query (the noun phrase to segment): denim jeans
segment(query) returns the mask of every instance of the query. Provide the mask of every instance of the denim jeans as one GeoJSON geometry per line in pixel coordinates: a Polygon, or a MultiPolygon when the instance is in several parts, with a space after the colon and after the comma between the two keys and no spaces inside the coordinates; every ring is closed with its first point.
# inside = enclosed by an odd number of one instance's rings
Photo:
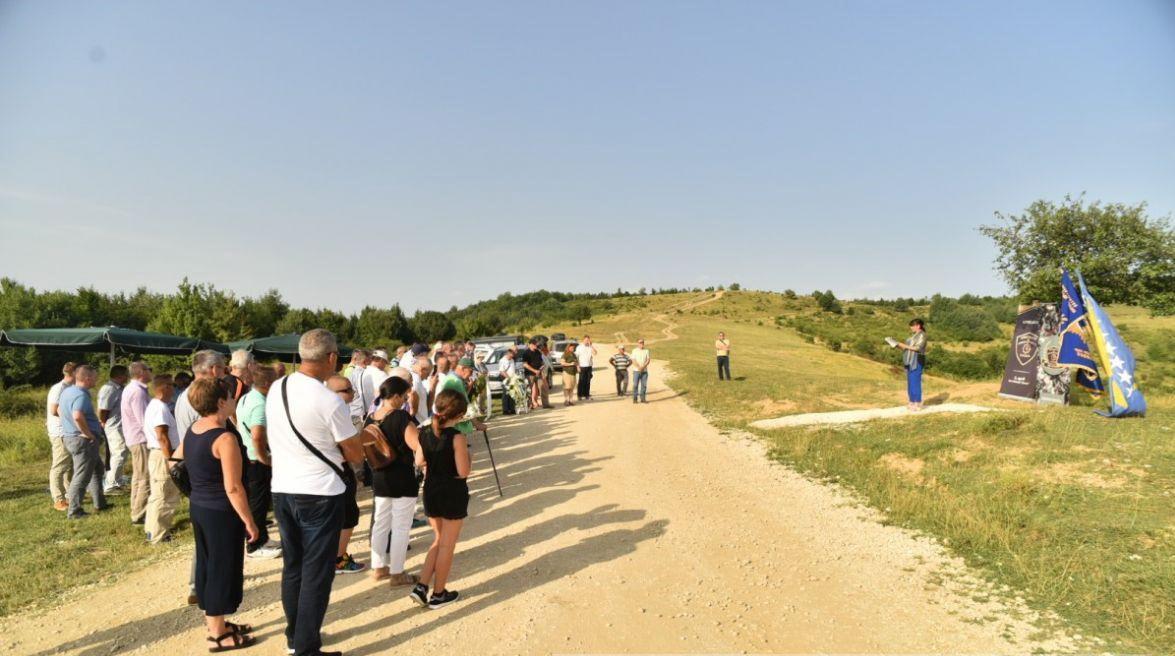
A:
{"type": "Polygon", "coordinates": [[[79,516],[83,512],[82,505],[86,491],[90,493],[95,509],[103,509],[107,506],[103,488],[104,470],[99,449],[99,439],[90,440],[80,436],[67,436],[62,438],[64,446],[72,458],[73,468],[73,476],[68,488],[67,497],[69,506],[67,514],[71,517],[79,516]]]}
{"type": "Polygon", "coordinates": [[[729,380],[731,379],[729,359],[729,356],[717,356],[717,363],[719,380],[729,380]]]}
{"type": "Polygon", "coordinates": [[[923,370],[921,366],[910,369],[907,369],[907,382],[908,398],[911,403],[922,403],[922,376],[923,370]]]}
{"type": "Polygon", "coordinates": [[[330,599],[331,587],[335,577],[336,556],[344,514],[344,495],[328,496],[276,493],[273,496],[283,551],[283,569],[281,587],[282,603],[287,623],[285,634],[288,646],[293,648],[296,656],[313,656],[321,650],[321,628],[330,599]]]}
{"type": "Polygon", "coordinates": [[[582,399],[590,398],[591,392],[592,367],[580,367],[579,374],[577,394],[577,398],[582,399]]]}
{"type": "Polygon", "coordinates": [[[633,397],[634,401],[638,399],[643,402],[646,400],[648,379],[648,371],[633,371],[633,397]]]}
{"type": "Polygon", "coordinates": [[[616,369],[615,371],[617,394],[619,396],[623,396],[627,394],[629,383],[628,369],[616,369]]]}

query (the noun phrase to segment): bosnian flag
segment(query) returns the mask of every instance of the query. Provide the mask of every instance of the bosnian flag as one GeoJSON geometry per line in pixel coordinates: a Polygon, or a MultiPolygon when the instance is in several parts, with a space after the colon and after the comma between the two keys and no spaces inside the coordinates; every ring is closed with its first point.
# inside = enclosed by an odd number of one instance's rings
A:
{"type": "Polygon", "coordinates": [[[1089,312],[1091,333],[1093,338],[1093,344],[1105,375],[1102,380],[1109,394],[1111,405],[1109,413],[1098,412],[1104,416],[1111,417],[1144,416],[1146,411],[1146,402],[1134,379],[1135,371],[1135,362],[1132,352],[1122,339],[1105,312],[1089,293],[1084,281],[1078,272],[1082,297],[1089,312]]]}

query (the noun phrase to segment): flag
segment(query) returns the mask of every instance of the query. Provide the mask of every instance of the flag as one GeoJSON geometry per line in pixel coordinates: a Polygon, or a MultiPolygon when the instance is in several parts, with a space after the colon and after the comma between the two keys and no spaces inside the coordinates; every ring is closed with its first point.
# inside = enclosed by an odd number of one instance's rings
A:
{"type": "Polygon", "coordinates": [[[1062,338],[1058,360],[1058,364],[1074,369],[1075,381],[1096,397],[1105,390],[1099,377],[1098,364],[1089,346],[1090,334],[1089,318],[1083,298],[1077,291],[1068,271],[1062,270],[1061,290],[1062,294],[1060,334],[1062,338]]]}
{"type": "Polygon", "coordinates": [[[1111,407],[1109,413],[1098,412],[1107,417],[1144,416],[1146,411],[1146,401],[1134,381],[1135,363],[1132,352],[1122,339],[1105,312],[1089,293],[1084,281],[1078,273],[1081,289],[1081,295],[1089,313],[1091,334],[1101,367],[1106,373],[1103,382],[1110,398],[1111,407]]]}

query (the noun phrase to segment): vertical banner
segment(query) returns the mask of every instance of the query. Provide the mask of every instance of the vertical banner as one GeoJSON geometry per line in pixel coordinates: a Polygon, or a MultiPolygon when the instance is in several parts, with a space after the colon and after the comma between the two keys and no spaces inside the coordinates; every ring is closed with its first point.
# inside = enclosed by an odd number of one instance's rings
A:
{"type": "Polygon", "coordinates": [[[1066,404],[1070,385],[1070,369],[1059,363],[1062,339],[1061,332],[1062,318],[1058,306],[1054,304],[1045,304],[1041,315],[1037,380],[1037,399],[1039,404],[1066,404]]]}
{"type": "Polygon", "coordinates": [[[1039,365],[1039,343],[1041,327],[1041,319],[1045,309],[1041,306],[1034,306],[1019,314],[1016,321],[1011,347],[999,393],[999,397],[1028,401],[1037,401],[1037,381],[1039,365]]]}

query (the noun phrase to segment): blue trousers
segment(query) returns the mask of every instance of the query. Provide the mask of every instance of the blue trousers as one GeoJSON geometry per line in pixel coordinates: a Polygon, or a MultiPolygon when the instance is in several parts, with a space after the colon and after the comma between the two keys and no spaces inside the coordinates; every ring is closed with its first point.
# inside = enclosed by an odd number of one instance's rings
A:
{"type": "Polygon", "coordinates": [[[907,386],[909,402],[914,403],[922,403],[922,378],[923,368],[920,366],[913,368],[907,369],[907,386]]]}
{"type": "Polygon", "coordinates": [[[281,582],[282,601],[287,623],[285,634],[287,646],[293,648],[296,656],[311,656],[320,652],[322,644],[320,631],[329,603],[331,589],[335,576],[335,559],[344,516],[343,495],[327,496],[275,493],[273,498],[283,551],[283,570],[281,582]]]}
{"type": "Polygon", "coordinates": [[[643,402],[646,400],[648,379],[648,370],[643,371],[634,371],[632,375],[633,385],[633,397],[634,401],[638,399],[643,402]]]}

